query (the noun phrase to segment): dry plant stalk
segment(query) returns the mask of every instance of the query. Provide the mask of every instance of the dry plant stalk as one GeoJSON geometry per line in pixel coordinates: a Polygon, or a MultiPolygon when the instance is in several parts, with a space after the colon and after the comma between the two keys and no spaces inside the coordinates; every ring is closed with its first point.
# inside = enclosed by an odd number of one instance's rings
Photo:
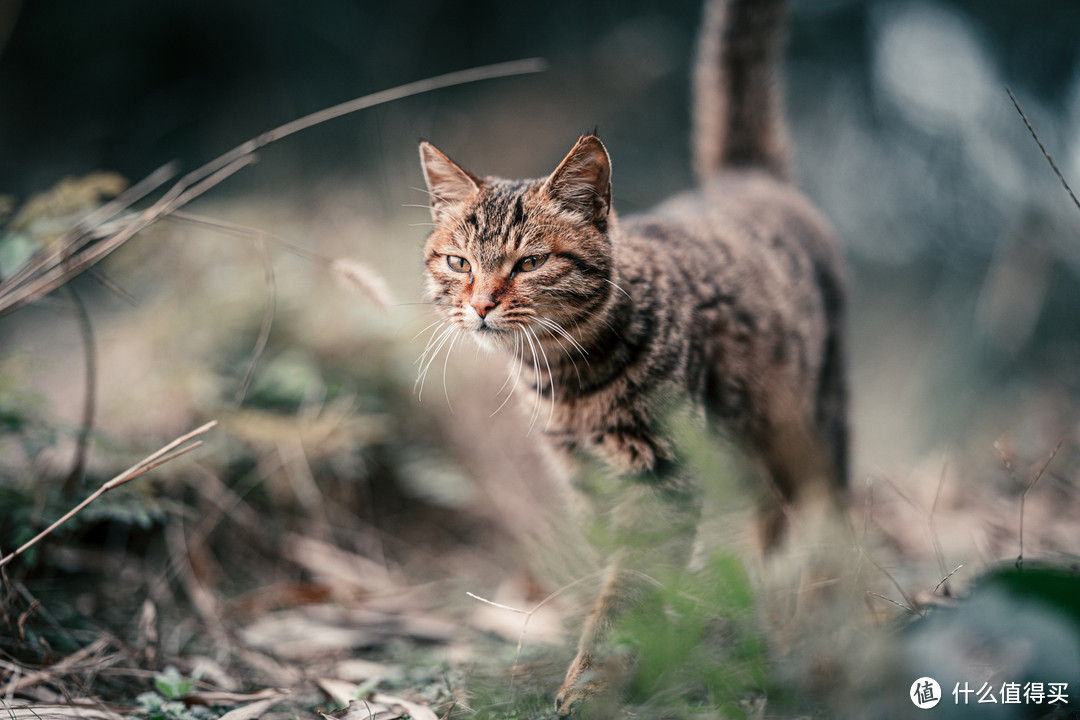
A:
{"type": "Polygon", "coordinates": [[[158,190],[176,174],[175,163],[164,166],[90,214],[64,234],[52,249],[42,248],[24,266],[0,283],[0,317],[46,295],[92,267],[136,234],[157,221],[174,213],[233,174],[255,162],[255,152],[266,145],[313,126],[350,113],[437,89],[489,79],[539,72],[546,66],[540,58],[531,58],[453,72],[403,85],[357,98],[311,114],[261,134],[238,146],[180,178],[155,202],[143,211],[121,215],[136,203],[158,190]]]}
{"type": "Polygon", "coordinates": [[[1080,202],[1039,137],[1011,89],[1006,88],[1006,91],[1028,130],[1059,180],[1069,195],[1074,205],[1080,210],[1080,202]]]}
{"type": "Polygon", "coordinates": [[[8,555],[0,559],[0,569],[5,566],[49,535],[84,509],[103,494],[132,480],[163,464],[191,451],[202,445],[202,441],[196,441],[184,447],[180,447],[194,438],[208,431],[217,425],[217,421],[213,420],[174,440],[106,482],[84,500],[36,536],[8,555]]]}
{"type": "Polygon", "coordinates": [[[1038,483],[1064,443],[1064,438],[1054,447],[1030,484],[1025,484],[1020,481],[1007,455],[1001,446],[1000,442],[995,442],[994,447],[1006,470],[1015,483],[1022,488],[1019,506],[1019,516],[1018,539],[1019,549],[1015,564],[1018,569],[1022,569],[1024,561],[1024,521],[1027,495],[1038,483]]]}

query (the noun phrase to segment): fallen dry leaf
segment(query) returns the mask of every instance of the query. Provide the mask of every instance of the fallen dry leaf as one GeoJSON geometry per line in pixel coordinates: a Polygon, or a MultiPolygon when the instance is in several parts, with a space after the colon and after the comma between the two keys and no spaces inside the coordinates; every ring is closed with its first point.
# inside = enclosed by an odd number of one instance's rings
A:
{"type": "Polygon", "coordinates": [[[334,677],[347,681],[361,683],[376,678],[382,680],[395,679],[404,675],[404,670],[400,665],[375,662],[358,658],[350,658],[336,664],[333,671],[334,677]]]}
{"type": "Polygon", "coordinates": [[[348,584],[367,591],[376,591],[394,588],[396,584],[384,566],[369,559],[328,543],[296,534],[291,534],[286,537],[283,554],[291,561],[305,568],[315,576],[332,585],[341,584],[348,584]]]}
{"type": "Polygon", "coordinates": [[[401,707],[413,720],[438,720],[438,716],[429,707],[393,696],[376,693],[370,697],[374,702],[387,705],[393,708],[401,707]]]}
{"type": "Polygon", "coordinates": [[[223,691],[200,691],[188,693],[180,698],[184,703],[210,706],[226,706],[237,705],[242,703],[273,699],[279,700],[291,694],[288,690],[269,688],[251,693],[239,693],[223,691]]]}
{"type": "Polygon", "coordinates": [[[253,702],[231,710],[220,717],[219,720],[256,720],[272,707],[283,700],[287,695],[287,693],[277,697],[265,699],[253,702]]]}
{"type": "Polygon", "coordinates": [[[315,683],[335,704],[345,707],[358,698],[359,685],[349,682],[332,678],[318,678],[315,683]]]}
{"type": "Polygon", "coordinates": [[[396,710],[372,701],[353,699],[346,708],[327,714],[322,714],[323,718],[330,720],[396,720],[405,717],[404,708],[396,710]]]}
{"type": "Polygon", "coordinates": [[[312,617],[302,608],[267,614],[241,630],[240,635],[244,642],[253,647],[268,651],[278,658],[300,660],[324,657],[328,654],[375,646],[386,638],[386,629],[353,626],[327,619],[312,617]]]}

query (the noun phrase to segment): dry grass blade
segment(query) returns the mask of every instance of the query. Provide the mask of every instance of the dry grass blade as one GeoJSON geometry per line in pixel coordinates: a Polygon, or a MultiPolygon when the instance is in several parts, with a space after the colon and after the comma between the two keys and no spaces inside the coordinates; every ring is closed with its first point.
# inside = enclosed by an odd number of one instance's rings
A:
{"type": "Polygon", "coordinates": [[[104,224],[110,218],[163,185],[173,173],[168,165],[91,214],[62,237],[53,251],[43,251],[13,276],[0,282],[0,316],[13,311],[51,292],[93,266],[143,229],[178,210],[197,197],[255,161],[254,153],[260,148],[307,128],[350,113],[437,89],[489,79],[539,72],[546,67],[541,59],[534,58],[467,69],[429,78],[357,98],[306,116],[264,133],[238,146],[182,177],[159,199],[144,211],[104,224]]]}
{"type": "Polygon", "coordinates": [[[958,565],[941,580],[934,589],[933,593],[936,594],[939,589],[943,586],[947,587],[947,583],[950,578],[961,569],[965,566],[963,564],[958,565]]]}
{"type": "Polygon", "coordinates": [[[874,592],[867,591],[868,595],[881,598],[890,602],[914,614],[923,616],[923,613],[916,609],[916,603],[907,593],[891,573],[885,568],[874,560],[874,558],[863,549],[860,556],[864,557],[888,579],[901,595],[907,604],[906,605],[874,592]]]}
{"type": "Polygon", "coordinates": [[[186,434],[179,437],[118,475],[103,484],[92,494],[32,539],[0,560],[0,569],[35,545],[80,512],[106,492],[142,475],[165,463],[202,445],[201,441],[197,441],[185,447],[181,446],[216,426],[218,421],[213,420],[186,434]]]}
{"type": "Polygon", "coordinates": [[[866,591],[868,596],[877,598],[883,600],[904,610],[913,615],[920,614],[914,608],[899,602],[882,594],[872,591],[866,591]]]}

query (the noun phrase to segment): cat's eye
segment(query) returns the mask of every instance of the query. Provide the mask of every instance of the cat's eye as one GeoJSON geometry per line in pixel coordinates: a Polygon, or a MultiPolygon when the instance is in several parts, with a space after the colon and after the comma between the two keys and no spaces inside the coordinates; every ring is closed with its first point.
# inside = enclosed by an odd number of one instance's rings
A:
{"type": "Polygon", "coordinates": [[[528,272],[534,270],[543,265],[548,257],[548,254],[539,254],[535,255],[531,255],[519,260],[515,267],[515,272],[528,272]]]}
{"type": "Polygon", "coordinates": [[[469,272],[471,269],[471,264],[463,257],[451,255],[446,255],[447,263],[451,269],[457,272],[469,272]]]}

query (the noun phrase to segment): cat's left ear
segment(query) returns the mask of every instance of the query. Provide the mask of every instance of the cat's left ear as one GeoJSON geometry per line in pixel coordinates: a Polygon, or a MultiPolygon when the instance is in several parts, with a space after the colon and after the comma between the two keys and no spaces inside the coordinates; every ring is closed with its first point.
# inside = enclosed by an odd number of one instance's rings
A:
{"type": "Polygon", "coordinates": [[[594,134],[580,137],[576,144],[545,183],[543,189],[547,196],[568,210],[582,215],[591,222],[601,223],[606,221],[611,207],[611,171],[610,158],[603,144],[594,134]]]}
{"type": "Polygon", "coordinates": [[[447,156],[427,141],[421,141],[419,148],[423,171],[430,198],[430,204],[433,220],[438,225],[453,215],[456,209],[477,191],[483,183],[481,179],[455,163],[447,156]]]}

